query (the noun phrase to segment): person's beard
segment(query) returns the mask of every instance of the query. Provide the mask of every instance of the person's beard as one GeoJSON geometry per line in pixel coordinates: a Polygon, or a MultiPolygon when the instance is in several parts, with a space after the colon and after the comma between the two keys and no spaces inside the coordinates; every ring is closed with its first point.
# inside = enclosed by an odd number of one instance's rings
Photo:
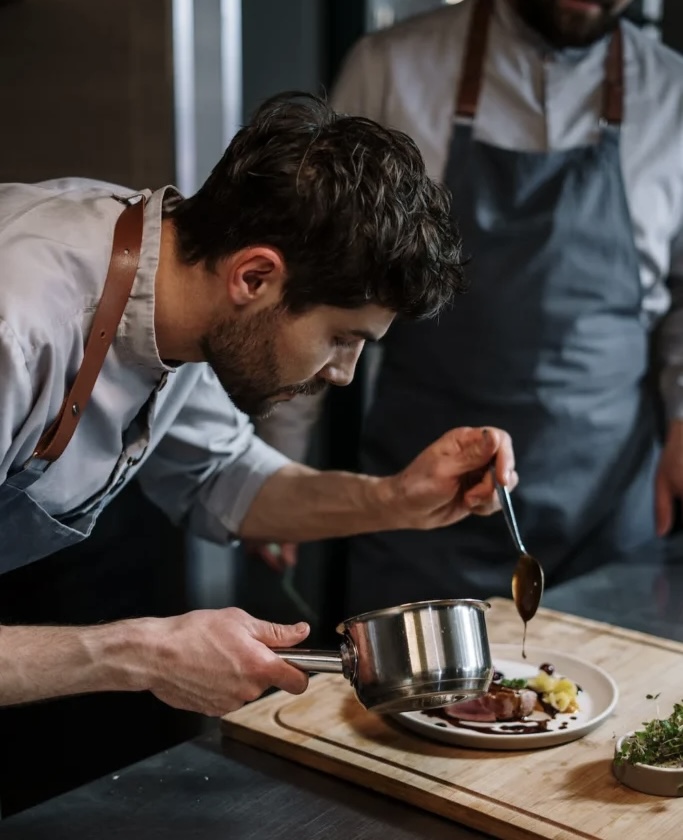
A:
{"type": "Polygon", "coordinates": [[[201,346],[204,357],[237,408],[254,418],[262,418],[269,414],[279,401],[277,397],[319,393],[327,386],[323,379],[314,379],[294,385],[287,385],[283,383],[278,361],[276,335],[284,313],[280,306],[260,311],[246,319],[235,318],[218,322],[202,337],[201,346]]]}
{"type": "Polygon", "coordinates": [[[512,0],[513,5],[519,15],[529,27],[536,31],[552,46],[558,48],[590,46],[614,30],[618,23],[620,15],[615,9],[617,4],[612,0],[594,0],[601,8],[600,14],[594,17],[567,9],[561,9],[554,0],[512,0]]]}

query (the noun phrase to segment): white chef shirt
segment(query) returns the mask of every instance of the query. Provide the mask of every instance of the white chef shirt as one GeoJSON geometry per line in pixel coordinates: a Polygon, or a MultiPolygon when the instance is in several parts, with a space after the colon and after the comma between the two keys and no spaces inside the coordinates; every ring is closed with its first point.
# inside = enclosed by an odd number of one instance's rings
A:
{"type": "MultiPolygon", "coordinates": [[[[52,516],[67,523],[113,497],[135,475],[146,493],[174,522],[186,525],[200,536],[218,542],[228,541],[237,529],[264,480],[289,461],[256,437],[247,417],[234,406],[207,364],[167,365],[159,358],[154,331],[154,292],[160,245],[162,208],[179,199],[177,191],[171,186],[144,195],[148,197],[139,265],[131,296],[88,405],[66,450],[28,490],[29,495],[52,516]]],[[[124,205],[111,196],[116,192],[129,195],[133,192],[94,181],[69,179],[33,185],[0,184],[0,485],[30,458],[40,437],[56,415],[82,361],[84,346],[107,272],[115,223],[124,205]]]]}

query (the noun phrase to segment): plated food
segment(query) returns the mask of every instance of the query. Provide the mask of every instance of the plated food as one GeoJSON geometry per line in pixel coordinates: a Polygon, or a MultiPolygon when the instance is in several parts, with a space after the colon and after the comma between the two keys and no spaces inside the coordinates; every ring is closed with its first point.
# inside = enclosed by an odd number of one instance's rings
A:
{"type": "Polygon", "coordinates": [[[583,736],[598,726],[612,713],[618,698],[618,691],[613,679],[599,667],[570,655],[544,649],[528,649],[526,661],[521,658],[517,647],[509,645],[492,645],[491,650],[496,673],[489,691],[484,696],[439,709],[405,713],[396,717],[397,721],[425,737],[461,746],[500,750],[514,750],[550,746],[567,742],[583,736]]]}
{"type": "Polygon", "coordinates": [[[556,675],[553,663],[544,663],[539,666],[538,674],[527,678],[507,678],[503,672],[497,671],[488,692],[481,697],[453,704],[430,712],[434,717],[441,717],[453,725],[471,728],[470,723],[517,723],[521,726],[490,727],[491,733],[521,733],[527,731],[546,731],[546,721],[554,719],[559,714],[574,716],[580,710],[579,700],[580,686],[567,677],[556,675]]]}

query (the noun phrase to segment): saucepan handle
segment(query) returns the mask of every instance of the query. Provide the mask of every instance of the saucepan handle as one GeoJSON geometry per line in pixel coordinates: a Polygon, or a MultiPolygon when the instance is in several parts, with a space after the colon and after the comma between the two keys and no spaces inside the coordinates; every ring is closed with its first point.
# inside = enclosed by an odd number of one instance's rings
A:
{"type": "Polygon", "coordinates": [[[289,649],[277,649],[272,651],[289,663],[306,672],[329,673],[343,673],[342,655],[338,652],[319,650],[311,650],[296,648],[289,649]]]}

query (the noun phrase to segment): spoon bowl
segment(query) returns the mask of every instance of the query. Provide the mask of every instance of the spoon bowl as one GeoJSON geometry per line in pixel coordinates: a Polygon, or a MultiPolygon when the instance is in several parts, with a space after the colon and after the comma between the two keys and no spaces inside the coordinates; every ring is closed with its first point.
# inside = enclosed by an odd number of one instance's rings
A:
{"type": "Polygon", "coordinates": [[[542,566],[535,558],[527,553],[520,554],[520,555],[512,577],[512,594],[518,613],[525,623],[529,621],[534,617],[541,602],[544,586],[544,574],[542,566]]]}
{"type": "Polygon", "coordinates": [[[490,469],[493,480],[507,526],[519,555],[519,558],[512,577],[512,592],[514,603],[521,618],[525,624],[534,617],[540,604],[544,588],[544,573],[541,564],[531,555],[527,551],[522,542],[508,489],[497,481],[493,464],[490,469]]]}

